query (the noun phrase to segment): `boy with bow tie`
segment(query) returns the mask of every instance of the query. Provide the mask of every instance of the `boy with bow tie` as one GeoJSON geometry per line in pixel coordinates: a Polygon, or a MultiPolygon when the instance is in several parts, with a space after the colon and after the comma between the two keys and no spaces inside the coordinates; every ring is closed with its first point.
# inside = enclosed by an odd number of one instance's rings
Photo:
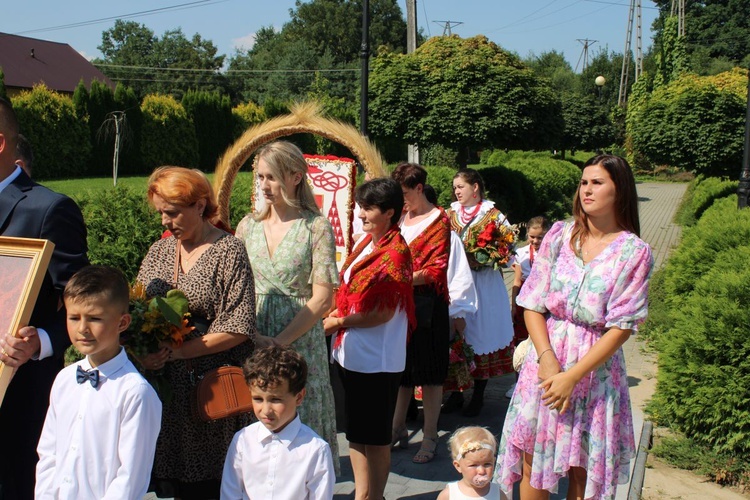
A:
{"type": "Polygon", "coordinates": [[[161,403],[154,390],[131,363],[120,343],[120,335],[130,324],[128,283],[119,270],[103,266],[88,266],[76,273],[67,283],[63,296],[67,312],[67,330],[72,343],[86,358],[65,368],[58,374],[52,387],[49,407],[38,447],[39,461],[37,465],[35,499],[142,499],[147,490],[161,419],[161,403]]]}

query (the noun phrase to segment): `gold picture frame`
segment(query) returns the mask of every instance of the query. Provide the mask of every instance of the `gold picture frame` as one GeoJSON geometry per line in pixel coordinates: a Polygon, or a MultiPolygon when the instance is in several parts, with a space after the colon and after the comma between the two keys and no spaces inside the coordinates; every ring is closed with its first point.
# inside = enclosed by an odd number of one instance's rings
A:
{"type": "MultiPolygon", "coordinates": [[[[19,328],[28,325],[32,313],[55,245],[48,240],[26,238],[6,237],[0,236],[0,335],[10,331],[15,335],[19,328]]],[[[0,361],[0,406],[15,371],[0,361]]]]}

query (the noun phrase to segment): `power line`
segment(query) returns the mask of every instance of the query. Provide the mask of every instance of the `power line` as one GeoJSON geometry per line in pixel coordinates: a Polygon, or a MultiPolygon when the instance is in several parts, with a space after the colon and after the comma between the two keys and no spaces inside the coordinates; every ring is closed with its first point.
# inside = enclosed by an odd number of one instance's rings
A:
{"type": "Polygon", "coordinates": [[[544,26],[537,28],[530,29],[526,29],[522,31],[508,32],[504,32],[504,34],[513,34],[526,33],[543,30],[561,25],[567,24],[571,22],[579,19],[585,17],[595,14],[603,10],[610,8],[609,6],[605,6],[601,8],[563,21],[544,26]]]}
{"type": "Polygon", "coordinates": [[[262,70],[246,70],[228,69],[223,72],[214,69],[192,68],[162,67],[155,67],[132,65],[121,65],[101,63],[92,63],[98,67],[117,69],[138,70],[154,71],[177,72],[207,73],[216,74],[228,74],[232,73],[243,74],[251,74],[255,73],[259,74],[268,73],[336,73],[359,72],[359,68],[336,68],[314,69],[284,69],[262,70]]]}
{"type": "Polygon", "coordinates": [[[179,10],[183,10],[197,7],[201,7],[218,3],[223,3],[229,0],[195,0],[195,1],[164,7],[140,11],[134,13],[112,16],[62,25],[26,30],[13,33],[19,35],[51,31],[55,31],[91,25],[119,19],[127,19],[164,13],[179,10]]]}
{"type": "MultiPolygon", "coordinates": [[[[539,20],[572,7],[577,4],[582,2],[584,0],[577,0],[572,3],[555,10],[542,15],[530,20],[523,20],[525,21],[518,20],[511,23],[492,30],[485,32],[490,33],[501,31],[506,28],[510,28],[515,27],[519,25],[531,23],[539,20]]],[[[529,16],[527,16],[521,19],[525,19],[529,16]]]]}
{"type": "MultiPolygon", "coordinates": [[[[596,3],[612,5],[617,5],[626,7],[630,7],[630,4],[624,3],[611,2],[602,0],[584,0],[584,1],[592,3],[596,3]]],[[[657,7],[653,7],[647,6],[641,8],[646,9],[659,10],[659,8],[657,7]]]]}

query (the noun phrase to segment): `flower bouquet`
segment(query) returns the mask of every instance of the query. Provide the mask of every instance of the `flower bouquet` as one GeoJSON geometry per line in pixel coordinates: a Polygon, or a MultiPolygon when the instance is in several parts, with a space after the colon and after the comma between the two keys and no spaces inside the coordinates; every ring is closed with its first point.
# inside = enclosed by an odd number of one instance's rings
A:
{"type": "Polygon", "coordinates": [[[475,354],[471,345],[466,342],[462,334],[457,333],[449,348],[449,360],[448,375],[444,385],[444,391],[462,391],[471,387],[473,382],[471,374],[475,367],[474,358],[475,354]]]}
{"type": "MultiPolygon", "coordinates": [[[[190,314],[188,310],[188,301],[183,292],[176,290],[170,290],[165,297],[158,297],[148,298],[145,291],[145,287],[139,282],[131,287],[130,296],[130,305],[131,323],[127,330],[121,335],[121,342],[130,356],[136,360],[148,354],[158,352],[164,343],[168,343],[175,347],[179,347],[188,334],[193,331],[195,327],[189,325],[190,319],[190,314]]],[[[142,370],[145,376],[152,384],[163,399],[168,398],[171,393],[164,378],[163,370],[151,371],[142,370]]]]}
{"type": "Polygon", "coordinates": [[[507,265],[515,251],[514,250],[518,235],[518,226],[505,224],[505,220],[499,222],[495,215],[487,223],[470,227],[465,243],[466,252],[470,267],[475,270],[486,267],[496,270],[507,265]]]}

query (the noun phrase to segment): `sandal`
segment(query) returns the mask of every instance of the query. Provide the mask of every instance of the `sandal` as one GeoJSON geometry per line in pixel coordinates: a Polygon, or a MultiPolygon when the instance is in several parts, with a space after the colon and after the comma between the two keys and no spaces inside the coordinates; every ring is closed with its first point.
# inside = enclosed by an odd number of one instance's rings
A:
{"type": "Polygon", "coordinates": [[[408,431],[406,427],[401,427],[403,428],[392,430],[392,438],[391,447],[395,447],[398,443],[399,448],[406,449],[408,448],[409,435],[408,431]]]}
{"type": "Polygon", "coordinates": [[[436,439],[424,437],[420,449],[417,453],[412,459],[413,463],[420,464],[425,464],[433,460],[437,453],[437,437],[436,439]],[[425,446],[426,442],[432,442],[432,448],[430,449],[425,446]]]}

